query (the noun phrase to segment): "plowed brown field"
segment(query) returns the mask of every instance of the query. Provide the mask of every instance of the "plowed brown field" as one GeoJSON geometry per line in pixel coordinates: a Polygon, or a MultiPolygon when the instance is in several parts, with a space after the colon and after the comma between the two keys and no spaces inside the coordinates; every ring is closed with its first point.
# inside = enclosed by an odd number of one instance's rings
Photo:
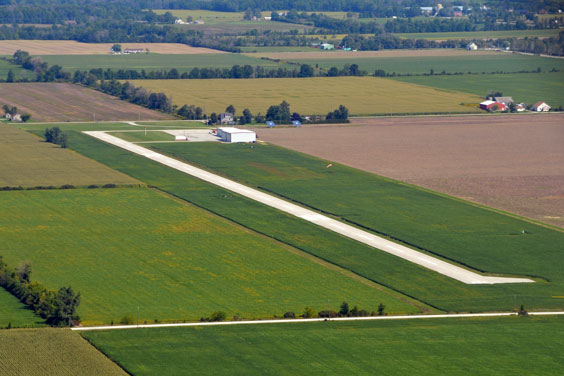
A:
{"type": "Polygon", "coordinates": [[[262,129],[258,130],[259,139],[330,160],[489,206],[555,225],[564,227],[564,114],[535,114],[531,115],[433,117],[357,119],[349,126],[315,126],[299,128],[262,129]]]}
{"type": "Polygon", "coordinates": [[[0,106],[6,104],[19,107],[20,113],[31,113],[32,121],[47,122],[70,121],[90,121],[135,120],[151,120],[172,119],[169,115],[128,103],[117,98],[85,87],[66,83],[2,83],[0,87],[0,106]]]}

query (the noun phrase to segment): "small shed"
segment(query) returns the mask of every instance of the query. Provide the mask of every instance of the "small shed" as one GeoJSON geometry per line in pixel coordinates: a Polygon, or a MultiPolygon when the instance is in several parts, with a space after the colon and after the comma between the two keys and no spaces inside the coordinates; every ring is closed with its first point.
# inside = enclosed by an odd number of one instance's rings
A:
{"type": "Polygon", "coordinates": [[[223,142],[233,143],[244,142],[248,143],[249,142],[256,142],[256,133],[252,131],[248,130],[229,127],[217,128],[217,134],[223,142]]]}
{"type": "Polygon", "coordinates": [[[541,112],[547,112],[551,110],[551,107],[547,104],[544,102],[541,101],[536,103],[531,107],[532,111],[541,112]]]}
{"type": "Polygon", "coordinates": [[[321,49],[326,50],[332,50],[334,49],[334,45],[329,43],[323,43],[320,45],[321,49]]]}
{"type": "Polygon", "coordinates": [[[175,135],[175,141],[188,141],[188,140],[187,136],[183,135],[175,135]]]}
{"type": "Polygon", "coordinates": [[[491,100],[487,100],[485,101],[480,103],[480,109],[493,112],[494,111],[502,111],[506,110],[506,105],[503,103],[496,102],[491,100]]]}
{"type": "Polygon", "coordinates": [[[473,42],[472,42],[467,45],[467,50],[473,51],[478,49],[478,46],[473,42]]]}

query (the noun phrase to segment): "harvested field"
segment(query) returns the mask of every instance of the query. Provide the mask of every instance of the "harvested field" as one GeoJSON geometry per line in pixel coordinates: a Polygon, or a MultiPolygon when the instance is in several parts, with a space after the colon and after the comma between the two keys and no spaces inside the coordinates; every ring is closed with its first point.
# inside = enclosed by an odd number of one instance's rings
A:
{"type": "Polygon", "coordinates": [[[28,376],[59,375],[127,375],[122,369],[97,350],[79,335],[68,329],[56,329],[46,328],[38,329],[0,330],[0,375],[24,375],[28,376]]]}
{"type": "Polygon", "coordinates": [[[115,97],[81,86],[65,83],[1,83],[0,88],[0,106],[6,104],[18,107],[22,113],[28,113],[32,115],[32,121],[54,122],[63,121],[90,121],[135,120],[156,120],[171,119],[171,116],[122,101],[115,97]]]}
{"type": "Polygon", "coordinates": [[[318,77],[314,78],[276,78],[233,80],[218,79],[168,80],[130,80],[132,84],[157,92],[163,92],[172,97],[173,103],[181,106],[186,103],[193,104],[204,108],[207,113],[215,112],[222,113],[228,105],[233,104],[240,115],[244,108],[249,108],[252,112],[265,114],[269,106],[279,104],[285,99],[291,106],[291,110],[303,114],[325,114],[337,108],[342,104],[348,107],[350,114],[425,113],[457,113],[479,112],[476,106],[482,99],[475,95],[434,89],[423,86],[408,84],[389,79],[373,77],[318,77]]]}
{"type": "Polygon", "coordinates": [[[492,55],[499,54],[494,51],[468,51],[460,49],[423,49],[419,50],[413,49],[405,49],[401,50],[360,51],[353,52],[351,51],[324,51],[318,50],[314,52],[286,52],[248,53],[247,56],[258,57],[265,57],[273,59],[289,60],[296,59],[346,59],[361,58],[384,57],[440,57],[488,55],[492,55]]]}
{"type": "Polygon", "coordinates": [[[14,187],[59,186],[68,184],[79,186],[113,184],[140,184],[137,180],[69,150],[46,142],[26,132],[4,124],[0,124],[0,180],[0,187],[14,187]]]}
{"type": "Polygon", "coordinates": [[[564,227],[564,138],[564,116],[559,114],[527,115],[366,119],[356,119],[353,126],[306,127],[299,129],[261,129],[257,132],[262,140],[413,184],[559,226],[564,227]]]}
{"type": "MultiPolygon", "coordinates": [[[[0,55],[11,55],[18,50],[23,50],[28,52],[32,55],[80,55],[103,54],[109,54],[113,43],[83,43],[74,41],[60,40],[0,40],[0,55]]],[[[175,54],[185,54],[226,53],[222,51],[205,48],[188,46],[189,45],[174,43],[122,43],[122,49],[129,48],[136,48],[149,49],[150,53],[175,54]]]]}

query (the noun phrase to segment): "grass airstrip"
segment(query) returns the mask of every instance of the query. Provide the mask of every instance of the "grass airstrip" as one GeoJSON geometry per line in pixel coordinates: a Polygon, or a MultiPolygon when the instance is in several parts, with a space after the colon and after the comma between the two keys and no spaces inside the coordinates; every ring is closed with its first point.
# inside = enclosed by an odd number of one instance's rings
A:
{"type": "Polygon", "coordinates": [[[324,114],[337,108],[342,104],[348,107],[350,114],[430,113],[434,112],[445,113],[479,112],[475,106],[462,104],[478,104],[482,98],[471,94],[450,92],[374,77],[321,77],[317,78],[289,78],[267,79],[225,80],[218,79],[196,80],[131,80],[134,85],[141,86],[156,92],[163,92],[172,97],[173,103],[178,105],[191,104],[204,108],[206,113],[223,112],[228,105],[233,104],[240,112],[247,107],[255,114],[260,112],[264,115],[269,106],[279,104],[285,99],[291,106],[291,110],[304,114],[324,114]]]}
{"type": "Polygon", "coordinates": [[[99,331],[83,332],[84,336],[130,373],[137,375],[168,374],[181,374],[188,368],[192,374],[232,375],[237,374],[285,375],[306,374],[341,375],[345,374],[364,375],[382,374],[455,375],[531,374],[560,375],[564,372],[561,350],[564,346],[564,321],[561,317],[529,318],[512,317],[487,319],[432,319],[403,321],[337,322],[255,325],[242,325],[226,327],[204,327],[99,331]]]}
{"type": "MultiPolygon", "coordinates": [[[[68,130],[69,141],[73,149],[144,182],[271,238],[292,246],[325,261],[351,271],[357,275],[415,298],[425,304],[449,311],[471,311],[512,310],[524,303],[528,309],[562,309],[563,300],[555,299],[562,289],[561,241],[562,233],[407,186],[339,166],[338,171],[329,174],[325,167],[328,162],[279,149],[255,145],[256,154],[241,149],[242,156],[232,158],[232,163],[242,163],[248,171],[242,180],[252,185],[257,182],[256,177],[264,174],[265,187],[341,217],[390,235],[409,243],[478,269],[496,273],[530,275],[537,280],[531,284],[475,286],[463,284],[395,257],[284,214],[141,157],[103,143],[83,134],[68,130]],[[276,154],[280,164],[270,164],[276,154]],[[301,184],[308,189],[298,189],[296,184],[301,184]],[[317,201],[309,197],[319,195],[317,201]],[[367,178],[367,184],[358,183],[367,178]],[[321,185],[326,193],[318,191],[321,185]],[[277,184],[289,176],[288,181],[277,184]],[[318,203],[323,198],[327,203],[318,203]]],[[[187,148],[166,150],[181,159],[196,160],[214,152],[222,156],[225,165],[234,149],[196,149],[187,142],[187,148]]],[[[209,161],[214,169],[222,170],[216,156],[209,161]]],[[[24,125],[29,129],[41,130],[33,125],[24,125]]],[[[166,143],[157,146],[171,145],[177,147],[182,145],[166,143]]],[[[93,130],[100,125],[92,123],[93,130]]],[[[241,173],[238,167],[233,173],[241,173]]]]}

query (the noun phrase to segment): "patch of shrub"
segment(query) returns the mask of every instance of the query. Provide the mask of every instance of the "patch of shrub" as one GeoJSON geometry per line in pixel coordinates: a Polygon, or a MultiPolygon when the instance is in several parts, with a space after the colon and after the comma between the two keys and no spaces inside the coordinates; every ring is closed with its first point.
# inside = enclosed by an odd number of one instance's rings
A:
{"type": "Polygon", "coordinates": [[[99,188],[98,185],[92,184],[87,187],[89,189],[94,189],[99,188]]]}
{"type": "Polygon", "coordinates": [[[214,321],[215,322],[220,321],[224,321],[226,318],[226,313],[222,311],[216,311],[215,313],[214,311],[210,317],[210,321],[214,321]]]}
{"type": "Polygon", "coordinates": [[[339,315],[336,311],[330,310],[324,310],[318,312],[318,316],[322,318],[331,318],[338,317],[339,315]]]}
{"type": "Polygon", "coordinates": [[[106,184],[101,187],[103,188],[116,188],[116,184],[109,183],[111,184],[106,184]]]}
{"type": "Polygon", "coordinates": [[[296,317],[295,313],[290,311],[284,313],[283,317],[287,319],[295,319],[296,317]]]}
{"type": "Polygon", "coordinates": [[[64,185],[63,185],[59,188],[64,189],[74,189],[75,187],[74,185],[66,184],[64,185]]]}
{"type": "Polygon", "coordinates": [[[127,325],[131,325],[135,323],[135,319],[130,315],[126,315],[122,317],[120,321],[120,324],[127,325]]]}

